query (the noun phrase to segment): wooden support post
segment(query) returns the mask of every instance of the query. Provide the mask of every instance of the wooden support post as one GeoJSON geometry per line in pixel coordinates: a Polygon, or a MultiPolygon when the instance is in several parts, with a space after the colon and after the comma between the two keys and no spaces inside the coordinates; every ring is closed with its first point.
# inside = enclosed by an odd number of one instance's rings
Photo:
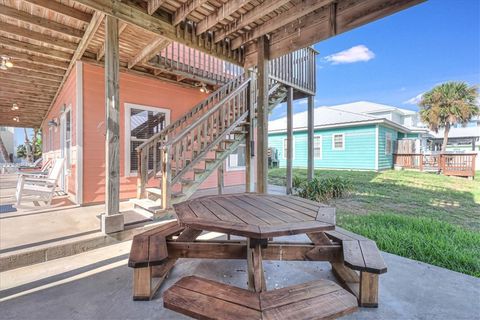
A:
{"type": "Polygon", "coordinates": [[[287,163],[286,168],[286,194],[292,194],[293,184],[293,141],[293,88],[288,86],[287,91],[287,152],[286,159],[287,163]]]}
{"type": "Polygon", "coordinates": [[[258,79],[257,116],[258,121],[257,126],[257,165],[256,169],[257,173],[257,193],[267,193],[268,160],[267,154],[268,142],[268,98],[269,80],[268,76],[269,72],[269,39],[265,36],[263,36],[258,39],[258,79]]]}
{"type": "Polygon", "coordinates": [[[255,110],[256,88],[256,74],[253,70],[249,70],[248,73],[251,80],[249,86],[249,93],[247,96],[247,107],[249,111],[248,118],[248,123],[246,139],[246,147],[245,151],[246,169],[245,173],[246,175],[245,180],[246,188],[246,192],[254,192],[254,170],[253,166],[254,148],[254,126],[255,110]]]}
{"type": "Polygon", "coordinates": [[[134,268],[133,293],[133,300],[150,300],[151,294],[151,278],[152,278],[151,274],[152,270],[151,267],[146,267],[142,268],[134,268]]]}
{"type": "Polygon", "coordinates": [[[314,96],[308,96],[308,109],[307,113],[308,119],[308,127],[307,131],[308,139],[307,137],[308,153],[308,161],[307,178],[310,182],[314,176],[314,96]]]}
{"type": "Polygon", "coordinates": [[[359,302],[359,306],[364,307],[378,307],[378,274],[371,273],[362,271],[360,274],[359,302]]]}
{"type": "Polygon", "coordinates": [[[218,183],[218,194],[221,195],[224,193],[224,163],[223,163],[218,167],[217,171],[218,183]]]}
{"type": "Polygon", "coordinates": [[[120,231],[124,229],[124,217],[119,212],[120,163],[119,144],[119,138],[120,132],[119,127],[120,123],[119,82],[119,49],[118,20],[111,16],[106,16],[106,24],[105,41],[106,46],[105,59],[105,99],[106,107],[105,172],[106,179],[105,192],[105,213],[102,217],[102,232],[109,233],[120,231]]]}
{"type": "Polygon", "coordinates": [[[257,292],[261,292],[266,291],[266,284],[263,267],[262,250],[260,242],[251,243],[251,239],[248,237],[247,244],[247,259],[248,281],[248,286],[250,290],[257,292]]]}

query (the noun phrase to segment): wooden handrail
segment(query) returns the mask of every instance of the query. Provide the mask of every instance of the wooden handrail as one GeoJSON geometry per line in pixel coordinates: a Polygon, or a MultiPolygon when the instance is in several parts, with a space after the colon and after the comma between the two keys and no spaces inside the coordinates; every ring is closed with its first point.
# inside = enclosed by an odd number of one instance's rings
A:
{"type": "MultiPolygon", "coordinates": [[[[250,73],[248,77],[241,69],[236,69],[219,77],[212,71],[218,71],[218,64],[213,70],[205,69],[205,61],[197,65],[196,55],[192,65],[191,56],[186,48],[173,45],[171,51],[166,51],[159,59],[169,59],[171,68],[182,68],[186,67],[189,72],[201,70],[203,76],[209,76],[218,81],[230,80],[228,82],[163,130],[153,136],[136,148],[138,155],[137,197],[141,198],[145,196],[146,185],[149,179],[158,173],[162,176],[161,188],[164,208],[168,207],[169,197],[172,185],[179,181],[185,172],[189,170],[217,144],[241,122],[246,120],[246,116],[251,113],[255,114],[255,100],[256,92],[255,73],[250,73]],[[180,55],[181,50],[187,51],[187,55],[180,55]],[[181,60],[173,60],[181,56],[181,60]],[[241,70],[241,75],[236,75],[241,70]]],[[[269,95],[281,87],[288,86],[308,94],[315,94],[315,56],[317,52],[311,48],[305,48],[270,61],[269,87],[269,95]]]]}
{"type": "Polygon", "coordinates": [[[164,146],[165,147],[173,144],[184,138],[186,134],[208,118],[209,117],[227,102],[234,98],[236,94],[246,87],[250,81],[250,78],[247,78],[244,82],[228,95],[218,102],[205,113],[187,127],[183,129],[181,134],[176,136],[173,140],[167,142],[164,146]]]}
{"type": "Polygon", "coordinates": [[[187,120],[193,117],[194,115],[203,110],[203,109],[208,103],[205,102],[211,101],[216,97],[222,93],[226,93],[230,86],[244,77],[244,75],[242,74],[225,85],[216,90],[201,102],[199,103],[174,122],[167,126],[160,132],[154,135],[140,145],[140,146],[136,147],[137,152],[144,148],[155,140],[159,140],[160,137],[165,136],[172,132],[173,130],[177,128],[187,120]]]}

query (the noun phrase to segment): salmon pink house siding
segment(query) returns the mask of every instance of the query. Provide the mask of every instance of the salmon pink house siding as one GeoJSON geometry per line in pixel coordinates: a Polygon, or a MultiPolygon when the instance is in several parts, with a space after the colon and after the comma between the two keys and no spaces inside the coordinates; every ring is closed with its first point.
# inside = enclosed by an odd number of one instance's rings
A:
{"type": "Polygon", "coordinates": [[[62,157],[67,158],[67,154],[70,157],[60,180],[60,187],[70,194],[75,195],[77,182],[76,176],[77,166],[76,149],[77,145],[76,132],[76,99],[77,95],[76,84],[76,77],[77,69],[75,66],[66,80],[53,105],[47,115],[41,126],[43,137],[42,136],[43,148],[43,158],[48,160],[62,157]],[[69,152],[64,145],[62,139],[63,128],[68,125],[69,129],[64,133],[69,135],[70,143],[69,152]],[[48,126],[50,121],[54,121],[58,126],[48,126]],[[67,116],[70,118],[67,124],[67,116]]]}
{"type": "MultiPolygon", "coordinates": [[[[64,173],[65,177],[61,183],[76,202],[80,204],[100,203],[105,201],[105,95],[104,67],[92,64],[79,62],[69,75],[53,106],[42,124],[44,156],[47,160],[69,156],[69,163],[64,173]],[[66,116],[68,117],[70,149],[65,148],[65,129],[67,125],[66,116]],[[54,121],[58,126],[51,125],[54,121]]],[[[123,201],[137,196],[137,178],[135,172],[130,172],[128,165],[130,161],[130,145],[128,129],[130,118],[127,114],[131,108],[135,108],[165,112],[168,116],[165,122],[170,123],[183,115],[207,96],[198,89],[121,71],[120,79],[120,197],[123,201]]],[[[226,166],[224,177],[224,185],[236,185],[245,183],[245,171],[240,168],[230,169],[226,166]]],[[[215,171],[201,186],[201,188],[212,188],[217,186],[217,175],[215,171]]],[[[160,182],[152,179],[149,186],[158,186],[160,182]]]]}

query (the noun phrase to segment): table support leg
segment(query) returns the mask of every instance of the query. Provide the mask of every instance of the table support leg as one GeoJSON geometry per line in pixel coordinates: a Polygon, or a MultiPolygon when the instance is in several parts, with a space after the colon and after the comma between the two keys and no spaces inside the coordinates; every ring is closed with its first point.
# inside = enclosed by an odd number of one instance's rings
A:
{"type": "Polygon", "coordinates": [[[378,274],[371,273],[362,271],[360,272],[359,305],[363,307],[378,307],[378,274]]]}
{"type": "Polygon", "coordinates": [[[253,291],[258,292],[266,291],[266,284],[263,267],[261,247],[261,244],[257,242],[254,244],[250,245],[251,240],[250,237],[247,241],[247,259],[248,281],[248,285],[249,289],[253,291]]]}

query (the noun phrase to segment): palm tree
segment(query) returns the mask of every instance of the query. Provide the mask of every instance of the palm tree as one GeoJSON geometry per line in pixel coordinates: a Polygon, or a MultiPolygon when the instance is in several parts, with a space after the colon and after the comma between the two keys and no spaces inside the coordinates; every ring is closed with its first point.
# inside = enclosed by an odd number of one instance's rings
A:
{"type": "Polygon", "coordinates": [[[430,130],[437,132],[440,128],[444,128],[444,135],[442,147],[442,152],[445,152],[448,140],[448,136],[451,126],[458,124],[466,125],[473,117],[480,114],[479,106],[477,100],[479,95],[477,86],[470,86],[464,82],[448,82],[437,86],[423,95],[419,104],[421,109],[420,112],[421,120],[429,126],[430,130]]]}

